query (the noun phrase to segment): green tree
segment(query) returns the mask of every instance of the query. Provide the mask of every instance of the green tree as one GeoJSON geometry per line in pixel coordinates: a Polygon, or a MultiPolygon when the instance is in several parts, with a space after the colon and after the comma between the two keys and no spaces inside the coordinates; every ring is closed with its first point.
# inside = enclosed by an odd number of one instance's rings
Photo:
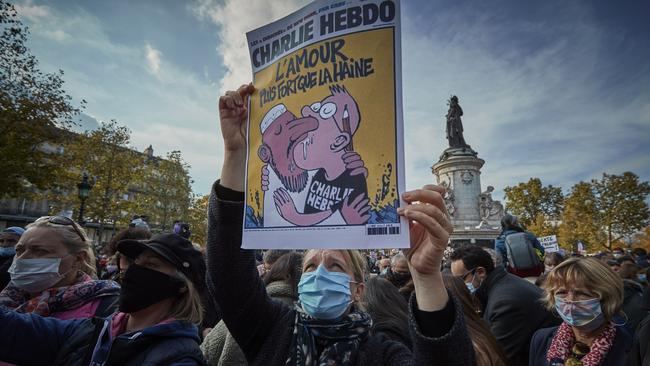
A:
{"type": "Polygon", "coordinates": [[[124,225],[128,223],[135,204],[131,195],[132,187],[141,179],[142,155],[129,147],[130,139],[130,131],[127,127],[119,125],[115,120],[109,122],[101,124],[99,128],[77,135],[70,135],[70,141],[65,146],[64,156],[67,169],[59,173],[55,180],[59,188],[49,192],[49,198],[55,211],[78,206],[78,199],[75,192],[69,187],[75,187],[84,171],[95,181],[89,197],[86,201],[85,220],[100,223],[100,234],[106,224],[124,225]]]}
{"type": "MultiPolygon", "coordinates": [[[[14,6],[5,1],[0,0],[0,154],[3,158],[3,174],[0,174],[0,197],[25,197],[36,191],[50,188],[53,184],[51,177],[63,168],[57,149],[65,140],[66,134],[61,134],[61,129],[68,129],[74,122],[74,117],[80,110],[72,105],[71,98],[63,89],[63,71],[49,74],[41,72],[38,68],[38,61],[30,52],[27,46],[29,30],[20,20],[14,6]]],[[[81,107],[86,103],[82,100],[81,107]]]]}
{"type": "Polygon", "coordinates": [[[610,250],[614,242],[622,240],[629,241],[635,233],[650,224],[650,210],[645,200],[650,193],[650,182],[640,182],[638,176],[631,172],[625,172],[621,175],[611,175],[604,173],[601,180],[592,180],[592,185],[599,213],[599,222],[605,237],[605,247],[610,250]]]}
{"type": "Polygon", "coordinates": [[[558,238],[561,246],[571,251],[577,250],[577,245],[578,241],[582,241],[587,251],[592,251],[597,249],[604,241],[599,222],[600,218],[597,199],[591,183],[585,182],[580,182],[572,187],[570,194],[566,197],[562,218],[562,222],[559,229],[558,238]]]}
{"type": "Polygon", "coordinates": [[[191,180],[188,172],[190,167],[183,159],[180,151],[173,151],[168,153],[165,159],[153,157],[147,159],[145,163],[143,178],[138,186],[137,203],[136,209],[138,213],[147,215],[151,226],[161,231],[171,230],[174,220],[186,220],[192,197],[191,180]]]}
{"type": "Polygon", "coordinates": [[[203,246],[205,245],[207,237],[207,223],[208,219],[207,214],[209,199],[209,195],[199,196],[197,195],[193,197],[191,205],[188,212],[188,218],[187,222],[190,224],[190,228],[192,232],[191,240],[203,246]]]}
{"type": "Polygon", "coordinates": [[[544,222],[557,221],[561,215],[563,204],[563,196],[561,188],[550,185],[544,186],[539,178],[531,178],[528,182],[519,184],[513,187],[508,186],[504,188],[506,203],[506,210],[517,216],[519,220],[524,226],[528,227],[534,224],[538,221],[540,216],[544,218],[544,222]]]}

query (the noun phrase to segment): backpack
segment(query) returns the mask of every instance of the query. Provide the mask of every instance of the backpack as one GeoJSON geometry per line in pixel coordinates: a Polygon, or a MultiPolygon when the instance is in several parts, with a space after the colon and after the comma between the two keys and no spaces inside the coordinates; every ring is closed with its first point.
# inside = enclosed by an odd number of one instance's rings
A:
{"type": "Polygon", "coordinates": [[[508,271],[521,277],[534,276],[538,276],[543,270],[543,265],[536,252],[533,242],[525,232],[519,232],[505,236],[505,244],[507,255],[508,267],[508,271]]]}

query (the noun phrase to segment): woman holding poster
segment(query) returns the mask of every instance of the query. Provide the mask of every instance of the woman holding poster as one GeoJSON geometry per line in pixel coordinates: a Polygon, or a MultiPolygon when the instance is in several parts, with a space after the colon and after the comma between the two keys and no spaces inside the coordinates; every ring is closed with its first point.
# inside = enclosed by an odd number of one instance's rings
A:
{"type": "Polygon", "coordinates": [[[255,90],[251,83],[235,91],[228,91],[219,101],[221,129],[225,148],[221,179],[215,183],[210,199],[208,245],[208,282],[211,292],[221,307],[224,321],[251,364],[279,365],[471,365],[475,363],[472,344],[466,328],[460,303],[446,291],[440,271],[442,258],[452,229],[444,204],[441,187],[426,186],[422,189],[405,192],[402,197],[409,204],[397,211],[410,221],[411,248],[408,257],[415,289],[409,305],[409,324],[414,351],[381,335],[369,335],[371,320],[360,304],[364,291],[364,259],[357,250],[312,249],[306,252],[302,266],[303,274],[298,285],[299,301],[292,307],[270,300],[257,273],[253,251],[241,249],[243,224],[246,151],[246,127],[248,98],[255,90]]]}

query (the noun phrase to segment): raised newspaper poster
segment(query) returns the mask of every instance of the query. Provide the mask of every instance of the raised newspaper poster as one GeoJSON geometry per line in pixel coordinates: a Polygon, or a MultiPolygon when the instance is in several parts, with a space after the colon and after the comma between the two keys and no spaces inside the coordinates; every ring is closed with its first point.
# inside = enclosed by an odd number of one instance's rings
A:
{"type": "Polygon", "coordinates": [[[247,177],[243,248],[383,248],[408,246],[408,222],[397,215],[397,208],[405,203],[399,199],[404,189],[403,135],[401,90],[400,5],[398,1],[329,1],[315,1],[287,17],[247,33],[255,90],[249,103],[247,177]]]}

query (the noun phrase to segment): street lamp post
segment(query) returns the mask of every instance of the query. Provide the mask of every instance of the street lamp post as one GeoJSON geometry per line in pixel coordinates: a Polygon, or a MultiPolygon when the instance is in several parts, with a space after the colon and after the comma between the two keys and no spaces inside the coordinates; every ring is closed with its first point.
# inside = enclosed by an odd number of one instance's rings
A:
{"type": "Polygon", "coordinates": [[[81,182],[77,184],[78,192],[78,196],[81,202],[79,211],[78,220],[79,224],[83,224],[83,220],[85,201],[89,196],[90,191],[92,186],[89,182],[87,173],[83,173],[83,177],[81,182]]]}

